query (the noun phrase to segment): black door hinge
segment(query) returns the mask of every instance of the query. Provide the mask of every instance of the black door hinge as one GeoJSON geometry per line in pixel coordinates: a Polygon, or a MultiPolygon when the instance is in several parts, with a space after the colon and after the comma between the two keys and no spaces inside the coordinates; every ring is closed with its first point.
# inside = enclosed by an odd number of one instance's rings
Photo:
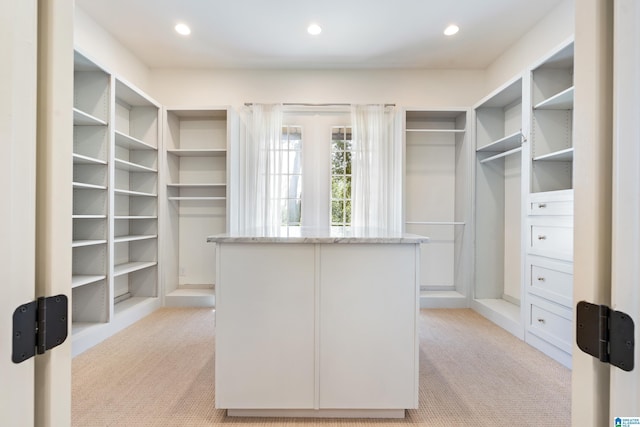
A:
{"type": "Polygon", "coordinates": [[[13,363],[20,363],[38,354],[41,354],[61,344],[66,340],[68,333],[68,299],[64,294],[50,297],[41,297],[36,300],[20,306],[13,313],[13,336],[12,359],[13,363]]]}
{"type": "Polygon", "coordinates": [[[635,345],[634,332],[634,321],[627,313],[611,310],[607,305],[597,305],[582,301],[577,304],[576,313],[577,326],[576,333],[576,338],[578,346],[582,351],[595,357],[604,363],[608,363],[626,371],[632,371],[634,367],[634,349],[635,345]]]}

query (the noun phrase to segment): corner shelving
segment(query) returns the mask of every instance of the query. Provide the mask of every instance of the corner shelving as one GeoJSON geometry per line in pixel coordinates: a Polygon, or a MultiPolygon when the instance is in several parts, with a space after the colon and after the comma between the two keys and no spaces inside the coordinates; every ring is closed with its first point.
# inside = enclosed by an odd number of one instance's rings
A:
{"type": "Polygon", "coordinates": [[[525,338],[521,311],[523,259],[522,252],[522,231],[523,191],[522,187],[523,159],[528,158],[528,148],[523,127],[523,77],[517,77],[479,102],[474,109],[475,117],[476,164],[475,172],[476,197],[475,246],[475,284],[472,308],[520,338],[525,338]]]}
{"type": "Polygon", "coordinates": [[[226,232],[228,228],[228,141],[230,134],[230,111],[226,107],[197,109],[167,108],[165,112],[165,147],[167,214],[170,245],[166,247],[167,261],[164,272],[165,280],[165,305],[214,306],[215,268],[215,246],[205,242],[208,235],[226,232]]]}
{"type": "Polygon", "coordinates": [[[431,240],[421,248],[421,307],[465,307],[468,303],[470,269],[465,267],[470,265],[471,242],[469,233],[465,233],[465,227],[469,220],[471,211],[470,202],[470,142],[467,136],[467,110],[440,111],[424,110],[408,110],[405,114],[405,185],[404,193],[405,215],[404,229],[408,232],[428,236],[431,240]]]}

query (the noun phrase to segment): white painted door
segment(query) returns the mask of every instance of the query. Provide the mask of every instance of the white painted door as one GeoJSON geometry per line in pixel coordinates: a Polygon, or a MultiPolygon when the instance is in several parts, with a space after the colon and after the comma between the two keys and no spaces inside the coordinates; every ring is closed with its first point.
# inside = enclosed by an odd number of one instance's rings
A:
{"type": "Polygon", "coordinates": [[[635,355],[633,371],[627,372],[615,367],[610,367],[610,417],[612,421],[617,417],[640,417],[640,323],[640,26],[640,3],[636,0],[616,0],[614,7],[614,123],[613,200],[612,271],[612,308],[629,314],[635,322],[635,355]]]}
{"type": "Polygon", "coordinates": [[[3,64],[0,68],[0,159],[0,268],[2,274],[2,297],[0,301],[0,377],[0,411],[3,426],[30,426],[34,424],[34,358],[15,365],[12,361],[12,319],[14,310],[19,306],[35,299],[35,225],[36,133],[36,75],[37,56],[36,45],[36,0],[0,0],[0,54],[3,64]]]}

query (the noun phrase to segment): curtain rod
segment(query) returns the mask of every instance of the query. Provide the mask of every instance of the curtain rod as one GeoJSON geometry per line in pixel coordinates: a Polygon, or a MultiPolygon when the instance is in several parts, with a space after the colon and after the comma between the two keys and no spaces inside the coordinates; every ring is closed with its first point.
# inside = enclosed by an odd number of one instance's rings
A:
{"type": "MultiPolygon", "coordinates": [[[[282,103],[283,106],[294,106],[317,107],[331,107],[350,106],[355,104],[345,103],[282,103]]],[[[384,107],[395,107],[397,104],[384,104],[384,107]]],[[[245,106],[249,107],[254,105],[254,103],[244,103],[245,106]]],[[[379,105],[377,104],[365,104],[368,105],[379,105]]]]}

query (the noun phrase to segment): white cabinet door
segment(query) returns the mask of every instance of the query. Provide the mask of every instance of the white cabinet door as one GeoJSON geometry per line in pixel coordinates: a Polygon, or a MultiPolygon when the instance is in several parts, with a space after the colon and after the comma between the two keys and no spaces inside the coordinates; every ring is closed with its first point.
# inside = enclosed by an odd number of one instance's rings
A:
{"type": "Polygon", "coordinates": [[[304,244],[241,244],[221,243],[217,247],[218,261],[224,268],[217,268],[218,276],[216,287],[216,408],[231,409],[313,409],[315,396],[315,303],[314,270],[315,256],[314,245],[304,244]]]}
{"type": "Polygon", "coordinates": [[[14,310],[19,306],[35,299],[35,183],[36,161],[36,0],[1,0],[0,5],[0,27],[2,31],[0,38],[0,54],[4,64],[0,69],[0,145],[2,152],[0,159],[0,193],[2,207],[0,211],[0,269],[3,279],[0,306],[2,317],[0,324],[0,411],[3,426],[34,426],[34,358],[16,364],[12,363],[12,318],[14,310]]]}
{"type": "Polygon", "coordinates": [[[351,244],[321,244],[320,289],[320,325],[319,356],[320,408],[335,409],[403,409],[417,407],[417,330],[416,317],[418,312],[417,299],[418,287],[416,273],[416,245],[398,245],[388,244],[360,245],[356,248],[351,244]]]}

